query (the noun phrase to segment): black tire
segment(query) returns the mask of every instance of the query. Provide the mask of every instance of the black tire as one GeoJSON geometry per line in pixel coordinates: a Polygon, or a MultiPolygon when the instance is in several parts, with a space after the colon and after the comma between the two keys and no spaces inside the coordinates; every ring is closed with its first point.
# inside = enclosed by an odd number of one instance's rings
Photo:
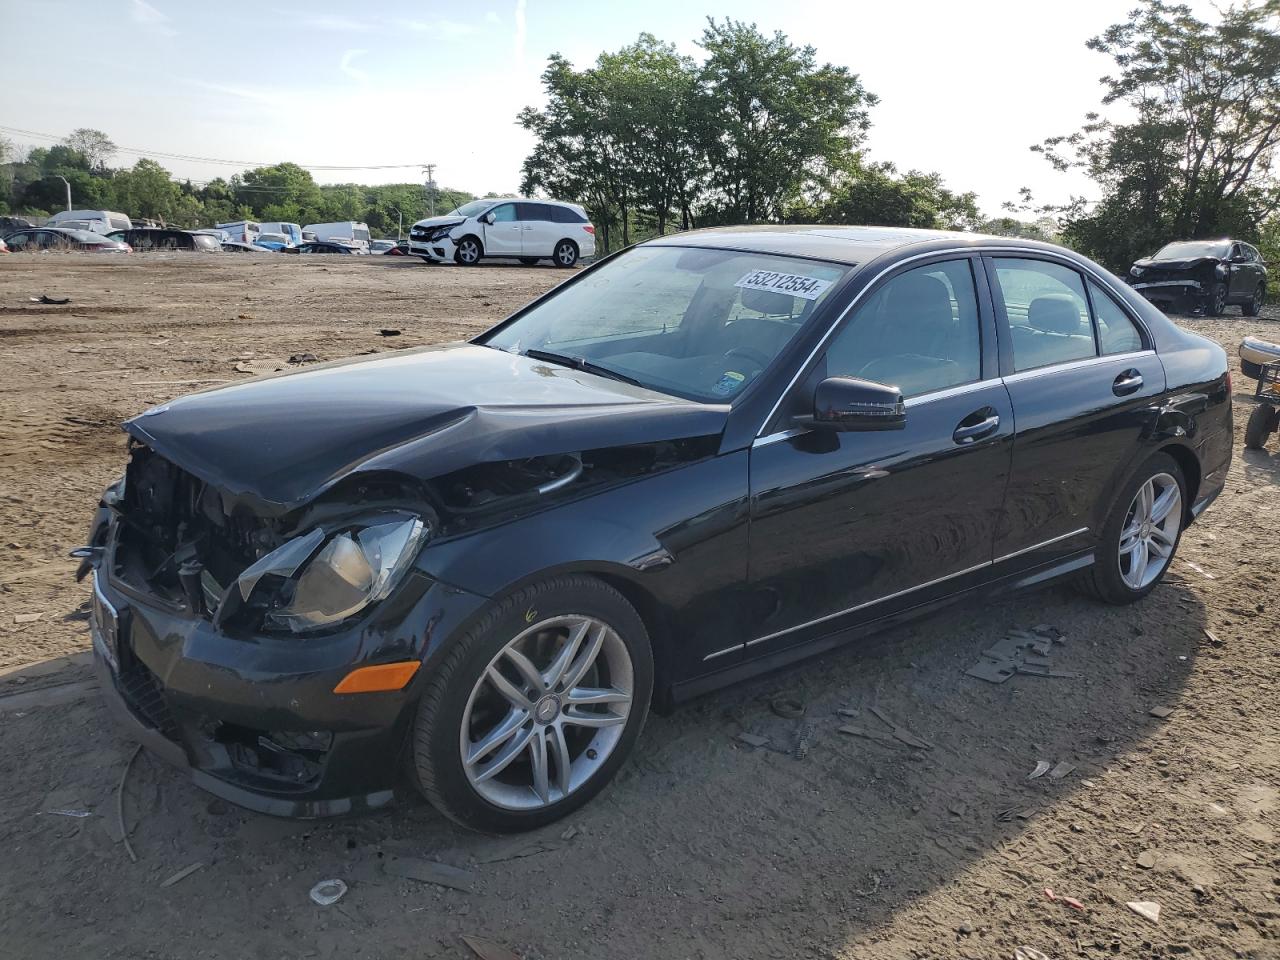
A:
{"type": "Polygon", "coordinates": [[[523,257],[519,259],[523,265],[530,266],[534,266],[539,262],[539,258],[531,257],[523,257]]]}
{"type": "Polygon", "coordinates": [[[1085,594],[1097,600],[1118,605],[1128,604],[1143,598],[1155,588],[1173,563],[1185,524],[1187,505],[1187,487],[1185,477],[1177,462],[1169,454],[1157,453],[1147,460],[1120,490],[1103,526],[1095,552],[1095,563],[1083,572],[1077,583],[1085,594]],[[1176,540],[1167,562],[1153,581],[1141,589],[1133,589],[1122,579],[1119,556],[1120,536],[1131,506],[1140,488],[1149,480],[1159,474],[1167,474],[1176,479],[1181,493],[1181,508],[1183,512],[1176,540]]]}
{"type": "Polygon", "coordinates": [[[576,264],[579,257],[579,248],[572,240],[564,239],[557,243],[553,253],[552,261],[559,268],[571,268],[576,264]]]}
{"type": "Polygon", "coordinates": [[[1211,288],[1206,305],[1206,313],[1211,316],[1221,316],[1225,309],[1227,301],[1227,288],[1225,284],[1217,283],[1211,288]]]}
{"type": "Polygon", "coordinates": [[[1265,302],[1265,285],[1260,282],[1256,287],[1251,299],[1241,306],[1242,315],[1247,316],[1255,317],[1259,315],[1265,302]]]}
{"type": "Polygon", "coordinates": [[[1280,409],[1269,403],[1263,402],[1256,405],[1249,417],[1246,425],[1244,443],[1246,449],[1263,450],[1271,434],[1275,431],[1280,420],[1280,409]]]}
{"type": "Polygon", "coordinates": [[[650,641],[642,619],[622,594],[598,579],[583,575],[564,575],[519,590],[494,605],[433,671],[418,706],[410,767],[420,791],[438,811],[463,826],[483,832],[504,833],[532,830],[561,818],[585,804],[609,783],[629,754],[644,724],[652,694],[654,673],[650,641]],[[570,614],[588,615],[609,625],[625,645],[633,670],[632,702],[623,732],[605,761],[586,781],[560,800],[532,810],[502,808],[479,794],[466,777],[459,748],[461,727],[471,692],[497,654],[534,620],[570,614]]]}
{"type": "Polygon", "coordinates": [[[456,246],[454,257],[455,263],[465,266],[476,266],[483,257],[483,245],[477,237],[469,235],[459,240],[456,246]]]}

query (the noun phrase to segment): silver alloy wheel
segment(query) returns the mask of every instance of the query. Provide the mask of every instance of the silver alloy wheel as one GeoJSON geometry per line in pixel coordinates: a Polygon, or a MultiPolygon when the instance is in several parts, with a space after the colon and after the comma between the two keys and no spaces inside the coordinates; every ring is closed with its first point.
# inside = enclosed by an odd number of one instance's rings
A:
{"type": "Polygon", "coordinates": [[[558,802],[586,783],[606,762],[622,736],[631,707],[634,687],[634,668],[626,645],[612,627],[595,618],[577,614],[553,617],[529,627],[504,646],[487,666],[471,693],[463,713],[460,735],[461,758],[468,782],[485,800],[506,809],[533,810],[558,802]]]}
{"type": "Polygon", "coordinates": [[[1150,585],[1167,566],[1177,541],[1182,519],[1181,489],[1176,479],[1167,473],[1160,473],[1151,477],[1140,487],[1129,509],[1120,537],[1118,555],[1121,578],[1130,589],[1141,590],[1150,585]]]}
{"type": "Polygon", "coordinates": [[[1218,284],[1215,288],[1213,296],[1213,315],[1220,315],[1225,311],[1227,296],[1227,290],[1225,284],[1218,284]]]}
{"type": "Polygon", "coordinates": [[[565,266],[570,266],[576,261],[576,251],[570,242],[564,242],[557,247],[556,256],[559,262],[565,266]]]}
{"type": "Polygon", "coordinates": [[[463,263],[470,265],[476,263],[479,259],[480,252],[477,243],[472,240],[463,240],[458,247],[458,254],[463,263]]]}

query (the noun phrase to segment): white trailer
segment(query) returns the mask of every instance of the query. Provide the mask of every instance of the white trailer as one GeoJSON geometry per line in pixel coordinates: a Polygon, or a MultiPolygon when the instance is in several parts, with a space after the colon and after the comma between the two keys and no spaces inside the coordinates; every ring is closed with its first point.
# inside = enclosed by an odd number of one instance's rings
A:
{"type": "Polygon", "coordinates": [[[303,231],[315,233],[317,240],[335,242],[354,247],[360,252],[367,254],[369,250],[370,233],[367,224],[361,222],[345,221],[339,222],[304,225],[303,231]]]}

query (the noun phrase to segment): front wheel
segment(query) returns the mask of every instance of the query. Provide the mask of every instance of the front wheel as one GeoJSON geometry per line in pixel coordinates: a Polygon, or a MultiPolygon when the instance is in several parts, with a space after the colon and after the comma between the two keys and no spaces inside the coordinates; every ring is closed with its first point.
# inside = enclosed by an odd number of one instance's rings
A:
{"type": "Polygon", "coordinates": [[[578,246],[569,240],[562,240],[556,246],[553,255],[553,260],[557,267],[568,268],[574,266],[578,260],[579,254],[578,246]]]}
{"type": "Polygon", "coordinates": [[[1227,288],[1225,284],[1217,283],[1211,289],[1208,299],[1208,313],[1212,316],[1220,316],[1225,312],[1227,297],[1227,288]]]}
{"type": "Polygon", "coordinates": [[[454,256],[455,262],[460,265],[471,266],[478,264],[483,255],[483,251],[479,239],[469,236],[458,241],[454,256]]]}
{"type": "Polygon", "coordinates": [[[419,705],[414,735],[412,768],[422,792],[439,811],[465,827],[488,832],[513,832],[533,829],[561,818],[583,805],[609,782],[632,749],[645,720],[653,686],[652,654],[644,623],[629,602],[614,588],[590,576],[561,576],[518,591],[492,608],[463,638],[435,670],[419,705]]]}
{"type": "Polygon", "coordinates": [[[1171,563],[1179,542],[1185,515],[1185,482],[1181,469],[1172,457],[1162,453],[1150,458],[1122,490],[1101,531],[1093,565],[1083,574],[1082,585],[1086,592],[1098,599],[1115,604],[1132,603],[1153,590],[1171,563]]]}
{"type": "Polygon", "coordinates": [[[1265,284],[1259,283],[1256,287],[1249,302],[1242,306],[1242,315],[1256,317],[1260,313],[1265,301],[1265,284]]]}

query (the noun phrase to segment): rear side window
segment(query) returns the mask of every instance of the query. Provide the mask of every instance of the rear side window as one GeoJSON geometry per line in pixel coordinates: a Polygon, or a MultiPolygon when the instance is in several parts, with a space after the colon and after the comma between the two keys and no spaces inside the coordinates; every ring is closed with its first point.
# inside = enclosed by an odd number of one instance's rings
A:
{"type": "Polygon", "coordinates": [[[851,376],[897,386],[907,398],[979,380],[981,376],[981,349],[979,316],[970,261],[966,259],[926,265],[896,276],[863,303],[830,344],[826,357],[826,376],[851,376]]]}
{"type": "Polygon", "coordinates": [[[131,225],[130,223],[123,220],[113,218],[109,220],[110,227],[114,230],[123,230],[128,229],[131,225]]]}
{"type": "Polygon", "coordinates": [[[1135,352],[1143,349],[1141,334],[1133,322],[1108,293],[1091,280],[1088,283],[1090,297],[1092,302],[1097,323],[1098,341],[1102,354],[1107,355],[1135,352]]]}
{"type": "Polygon", "coordinates": [[[1083,280],[1079,272],[1056,263],[1028,259],[996,258],[995,263],[997,280],[1004,302],[1010,328],[1015,371],[1021,371],[1097,356],[1083,280]]]}
{"type": "Polygon", "coordinates": [[[582,223],[587,222],[585,217],[577,213],[577,211],[565,206],[551,206],[552,215],[551,219],[555,222],[562,223],[582,223]]]}

